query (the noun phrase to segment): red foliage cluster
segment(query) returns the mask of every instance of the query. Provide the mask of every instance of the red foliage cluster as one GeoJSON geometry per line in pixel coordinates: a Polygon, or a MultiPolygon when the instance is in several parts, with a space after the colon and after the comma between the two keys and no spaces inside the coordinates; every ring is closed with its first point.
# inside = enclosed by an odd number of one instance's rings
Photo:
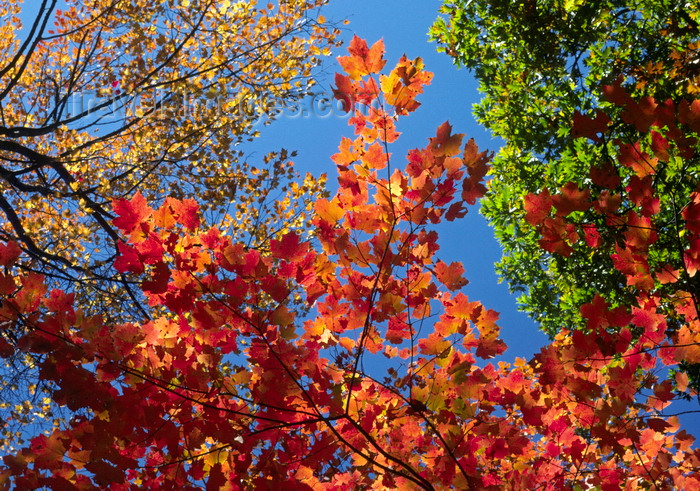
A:
{"type": "MultiPolygon", "coordinates": [[[[354,113],[355,140],[344,138],[335,157],[340,189],[333,198],[316,203],[316,246],[291,233],[264,250],[251,249],[202,224],[194,202],[167,199],[159,209],[150,209],[139,195],[115,202],[116,225],[125,236],[115,268],[129,275],[143,275],[142,290],[153,317],[140,324],[113,325],[83,314],[69,293],[45,290],[41,277],[11,268],[20,256],[14,243],[0,246],[3,325],[20,322],[28,329],[16,348],[40,355],[41,377],[55,386],[54,401],[71,409],[75,416],[67,426],[34,438],[29,446],[3,458],[0,480],[20,488],[279,489],[442,488],[471,489],[536,488],[559,489],[575,483],[609,490],[649,483],[658,489],[697,487],[700,455],[675,418],[659,415],[673,397],[669,380],[656,380],[654,368],[698,357],[697,313],[681,294],[674,305],[686,322],[673,339],[667,339],[665,315],[656,311],[657,300],[645,285],[653,275],[673,276],[667,271],[650,272],[644,258],[655,201],[642,172],[630,191],[641,210],[618,217],[615,194],[602,192],[597,196],[570,183],[556,193],[527,197],[528,220],[543,232],[543,248],[565,254],[580,232],[565,217],[591,207],[627,226],[626,240],[616,253],[621,270],[642,290],[638,307],[612,310],[600,297],[581,310],[589,322],[589,332],[563,332],[530,361],[478,363],[504,352],[495,312],[459,292],[466,282],[461,264],[441,262],[436,256],[440,241],[430,225],[462,217],[482,194],[489,156],[443,123],[426,147],[410,151],[402,170],[389,158],[388,145],[399,137],[394,122],[417,108],[415,97],[431,79],[420,61],[403,58],[388,75],[377,75],[384,65],[382,43],[370,47],[356,38],[341,63],[350,76],[337,75],[338,95],[352,107],[359,101],[373,109],[354,113]],[[382,380],[368,369],[380,353],[392,363],[382,380]],[[305,299],[307,309],[298,309],[294,300],[305,299]]],[[[684,212],[689,233],[699,234],[699,199],[684,212]]],[[[579,117],[580,134],[603,131],[605,119],[579,117]]],[[[597,168],[597,182],[614,182],[612,171],[597,168]]],[[[596,228],[585,228],[585,241],[596,248],[596,228]]]]}

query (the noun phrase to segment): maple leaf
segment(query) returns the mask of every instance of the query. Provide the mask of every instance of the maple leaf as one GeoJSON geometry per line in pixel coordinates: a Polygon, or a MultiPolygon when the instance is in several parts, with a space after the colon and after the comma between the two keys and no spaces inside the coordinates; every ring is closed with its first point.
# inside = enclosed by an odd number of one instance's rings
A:
{"type": "Polygon", "coordinates": [[[375,79],[371,77],[370,79],[361,81],[357,89],[356,100],[366,106],[370,107],[368,116],[373,125],[377,123],[377,119],[376,117],[381,115],[381,111],[377,111],[371,107],[373,103],[379,96],[380,90],[375,79]]]}
{"type": "Polygon", "coordinates": [[[449,206],[450,207],[445,215],[445,219],[448,221],[453,221],[457,219],[465,216],[468,210],[463,204],[464,203],[456,202],[449,206]]]}
{"type": "Polygon", "coordinates": [[[632,124],[636,127],[638,131],[645,133],[649,131],[650,127],[656,122],[656,113],[657,103],[652,97],[645,97],[637,101],[635,100],[629,100],[625,103],[622,117],[624,121],[632,124]]]}
{"type": "Polygon", "coordinates": [[[189,230],[194,230],[200,225],[199,210],[199,204],[194,200],[190,199],[178,200],[170,198],[167,198],[164,204],[171,209],[173,214],[178,222],[184,226],[189,230]]]}
{"type": "Polygon", "coordinates": [[[495,336],[479,336],[475,355],[483,359],[489,359],[501,354],[506,351],[507,347],[504,341],[495,336]]]}
{"type": "Polygon", "coordinates": [[[642,151],[638,142],[634,144],[621,144],[619,147],[619,152],[618,159],[620,163],[634,170],[638,177],[642,178],[655,173],[656,168],[658,163],[658,159],[650,157],[647,153],[642,151]]]}
{"type": "Polygon", "coordinates": [[[452,126],[447,122],[445,122],[438,128],[436,137],[429,139],[430,143],[429,147],[433,150],[434,154],[439,157],[446,156],[453,156],[458,154],[464,134],[451,134],[452,126]]]}
{"type": "Polygon", "coordinates": [[[666,162],[669,160],[669,152],[670,146],[669,141],[662,136],[659,132],[655,131],[651,131],[651,148],[655,156],[659,161],[666,162]]]}
{"type": "Polygon", "coordinates": [[[167,264],[161,261],[156,263],[151,272],[151,279],[143,282],[142,287],[145,293],[153,295],[163,293],[168,290],[168,283],[170,279],[170,270],[167,264]]]}
{"type": "Polygon", "coordinates": [[[673,388],[672,382],[669,380],[665,380],[654,386],[654,394],[648,398],[647,403],[649,406],[659,411],[662,410],[670,404],[670,401],[674,399],[673,388]]]}
{"type": "Polygon", "coordinates": [[[446,351],[450,349],[451,343],[447,340],[444,339],[436,333],[433,333],[426,338],[419,341],[419,346],[422,354],[430,356],[440,356],[444,355],[446,351]]]}
{"type": "Polygon", "coordinates": [[[345,216],[345,211],[339,204],[338,200],[334,198],[333,200],[329,201],[323,198],[316,202],[315,206],[316,212],[320,218],[330,224],[335,224],[341,220],[345,216]]]}
{"type": "Polygon", "coordinates": [[[420,103],[414,98],[423,91],[423,87],[429,83],[432,78],[432,74],[424,70],[424,66],[421,59],[410,60],[404,55],[397,65],[388,76],[382,75],[380,78],[380,86],[387,103],[394,106],[397,115],[404,115],[414,111],[420,106],[420,103]]]}
{"type": "MultiPolygon", "coordinates": [[[[624,233],[626,241],[626,245],[638,253],[647,250],[649,245],[654,243],[658,237],[657,233],[652,224],[652,220],[647,216],[640,216],[635,212],[630,210],[625,217],[627,229],[624,233]]],[[[655,206],[653,200],[649,206],[655,206]]]]}
{"type": "Polygon", "coordinates": [[[654,284],[653,279],[649,273],[649,266],[643,255],[634,253],[628,248],[623,249],[616,245],[616,253],[611,255],[615,268],[627,276],[627,284],[634,286],[642,290],[650,290],[654,284]]]}
{"type": "Polygon", "coordinates": [[[686,228],[695,234],[700,234],[700,192],[696,191],[691,195],[688,203],[681,213],[681,215],[686,223],[686,228]]]}
{"type": "Polygon", "coordinates": [[[676,372],[674,376],[674,380],[676,384],[676,389],[680,392],[685,392],[687,388],[688,384],[688,377],[687,373],[683,372],[676,372]]]}
{"type": "Polygon", "coordinates": [[[680,274],[680,270],[673,268],[670,264],[666,264],[660,268],[660,270],[655,273],[656,279],[662,284],[666,284],[673,283],[677,282],[680,274]]]}
{"type": "Polygon", "coordinates": [[[614,103],[619,106],[625,106],[632,100],[630,96],[624,88],[622,87],[623,77],[619,76],[612,85],[602,85],[602,92],[605,98],[609,101],[614,103]]]}
{"type": "Polygon", "coordinates": [[[660,198],[653,196],[652,180],[652,176],[646,176],[642,179],[635,175],[630,180],[627,190],[628,191],[630,200],[636,205],[641,207],[642,216],[649,217],[660,212],[660,198]]]}
{"type": "Polygon", "coordinates": [[[144,266],[135,248],[123,243],[118,243],[119,255],[115,261],[114,264],[115,269],[120,272],[127,272],[127,271],[138,274],[142,273],[144,270],[144,266]]]}
{"type": "Polygon", "coordinates": [[[572,224],[566,222],[562,217],[558,216],[553,218],[546,218],[541,226],[540,231],[542,236],[539,243],[542,248],[550,252],[555,252],[563,256],[568,257],[573,251],[571,244],[575,243],[578,239],[578,235],[576,231],[576,227],[572,224]]]}
{"type": "Polygon", "coordinates": [[[610,378],[608,384],[611,394],[623,401],[632,402],[640,388],[638,383],[633,374],[634,370],[630,365],[626,365],[623,367],[610,367],[610,378]]]}
{"type": "Polygon", "coordinates": [[[396,127],[394,119],[390,118],[379,118],[373,121],[379,135],[379,139],[387,143],[392,143],[396,141],[399,137],[401,133],[396,131],[396,127]]]}
{"type": "Polygon", "coordinates": [[[458,290],[464,286],[469,282],[463,277],[464,269],[462,264],[458,262],[453,262],[448,265],[440,260],[439,262],[435,264],[434,268],[437,279],[442,283],[450,290],[458,290]]]}
{"type": "Polygon", "coordinates": [[[690,363],[700,363],[700,336],[697,331],[692,330],[688,325],[681,327],[675,336],[675,341],[678,346],[676,347],[674,355],[676,360],[685,360],[690,363]]]}
{"type": "Polygon", "coordinates": [[[383,147],[379,142],[376,142],[366,150],[362,156],[362,162],[366,164],[369,169],[374,169],[379,170],[384,169],[387,165],[390,155],[386,153],[383,147]]]}
{"type": "Polygon", "coordinates": [[[352,81],[348,76],[336,73],[335,80],[336,87],[332,88],[333,94],[336,99],[342,102],[344,111],[349,112],[354,108],[356,87],[352,81]]]}
{"type": "MultiPolygon", "coordinates": [[[[279,305],[272,313],[270,316],[270,322],[277,325],[282,326],[291,326],[295,318],[294,313],[290,311],[287,307],[283,305],[279,305]]],[[[282,336],[286,339],[292,339],[297,336],[293,329],[282,332],[282,336]]]]}
{"type": "Polygon", "coordinates": [[[574,211],[586,211],[590,206],[590,190],[581,190],[576,183],[569,182],[563,186],[560,193],[552,197],[552,204],[557,210],[557,215],[565,216],[568,215],[574,211]]]}
{"type": "Polygon", "coordinates": [[[118,217],[113,220],[113,224],[124,232],[129,234],[147,218],[154,211],[148,206],[144,197],[140,192],[136,192],[130,200],[124,199],[115,199],[113,202],[113,208],[118,217]]]}
{"type": "Polygon", "coordinates": [[[694,277],[698,270],[700,270],[700,238],[696,238],[691,241],[690,246],[684,252],[683,257],[685,265],[686,270],[690,277],[694,277]]]}
{"type": "Polygon", "coordinates": [[[650,418],[647,420],[647,424],[650,428],[659,433],[664,433],[667,429],[671,427],[672,425],[664,420],[659,418],[650,418]]]}
{"type": "Polygon", "coordinates": [[[547,188],[545,188],[538,194],[530,193],[524,197],[524,208],[526,212],[525,219],[532,225],[540,225],[549,214],[552,207],[553,207],[554,201],[547,188]]]}
{"type": "Polygon", "coordinates": [[[611,195],[608,190],[604,190],[598,197],[598,198],[593,204],[595,210],[602,214],[611,214],[616,212],[619,208],[622,202],[622,196],[619,194],[611,195]]]}
{"type": "Polygon", "coordinates": [[[386,338],[388,342],[395,344],[400,344],[406,339],[410,338],[411,334],[409,327],[407,323],[398,319],[393,315],[389,320],[388,328],[386,334],[386,338]]]}
{"type": "Polygon", "coordinates": [[[332,156],[333,161],[338,165],[345,167],[357,161],[360,157],[357,151],[357,142],[354,142],[346,137],[343,137],[339,146],[340,152],[332,156]]]}
{"type": "Polygon", "coordinates": [[[384,66],[387,61],[383,59],[384,49],[384,44],[382,40],[375,42],[371,48],[368,47],[366,41],[355,35],[351,41],[348,48],[349,56],[344,56],[338,57],[338,61],[348,75],[353,80],[359,80],[364,76],[379,72],[384,66]]]}
{"type": "Polygon", "coordinates": [[[573,118],[572,134],[575,138],[582,137],[586,137],[597,143],[601,142],[600,137],[596,134],[605,132],[611,120],[609,116],[600,110],[597,110],[595,118],[591,118],[587,116],[582,115],[579,111],[575,111],[573,118]]]}
{"type": "Polygon", "coordinates": [[[4,244],[0,244],[0,266],[6,266],[4,267],[12,266],[20,256],[22,251],[16,241],[10,241],[4,244]]]}
{"type": "Polygon", "coordinates": [[[67,294],[60,290],[54,289],[49,293],[49,297],[43,299],[43,304],[50,310],[54,312],[61,313],[71,310],[75,299],[75,294],[71,293],[67,294]]]}
{"type": "Polygon", "coordinates": [[[700,132],[700,100],[697,99],[690,102],[683,100],[678,104],[678,121],[683,124],[688,125],[693,132],[698,133],[700,132]]]}
{"type": "Polygon", "coordinates": [[[290,292],[290,291],[286,283],[279,278],[268,276],[263,278],[262,278],[260,282],[262,290],[269,294],[276,302],[282,302],[286,300],[290,292]]]}
{"type": "Polygon", "coordinates": [[[272,256],[290,261],[296,261],[304,255],[308,249],[308,245],[300,241],[300,236],[292,231],[284,236],[279,240],[274,239],[270,241],[270,251],[272,256]]]}
{"type": "Polygon", "coordinates": [[[593,182],[598,186],[611,190],[616,189],[621,183],[621,179],[617,170],[610,161],[605,161],[602,165],[598,166],[592,165],[590,169],[590,176],[593,182]]]}
{"type": "Polygon", "coordinates": [[[19,277],[20,286],[19,290],[14,296],[12,301],[13,305],[13,310],[20,313],[27,313],[36,310],[42,301],[42,297],[47,291],[47,287],[45,283],[45,276],[33,272],[25,276],[19,277]]]}
{"type": "Polygon", "coordinates": [[[591,224],[585,224],[581,226],[583,230],[584,239],[589,247],[595,248],[599,247],[603,244],[603,240],[600,235],[595,225],[591,224]]]}

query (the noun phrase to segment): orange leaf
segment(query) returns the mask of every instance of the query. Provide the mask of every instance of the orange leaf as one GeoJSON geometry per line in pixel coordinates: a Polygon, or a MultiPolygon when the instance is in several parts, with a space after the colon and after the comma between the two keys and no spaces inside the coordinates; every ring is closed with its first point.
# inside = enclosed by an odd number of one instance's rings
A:
{"type": "Polygon", "coordinates": [[[445,122],[438,128],[436,137],[429,139],[430,143],[429,146],[437,157],[446,156],[454,156],[458,154],[464,134],[457,134],[451,135],[452,126],[447,122],[445,122]]]}
{"type": "Polygon", "coordinates": [[[462,276],[465,270],[462,264],[458,262],[453,262],[449,265],[441,261],[439,261],[435,266],[435,272],[437,279],[449,289],[454,291],[459,289],[466,285],[469,282],[462,276]]]}
{"type": "Polygon", "coordinates": [[[377,41],[371,48],[368,48],[366,41],[355,35],[351,41],[348,50],[351,56],[338,57],[338,61],[352,80],[358,80],[366,75],[379,72],[384,66],[387,61],[383,59],[384,49],[384,45],[382,40],[377,41]]]}
{"type": "Polygon", "coordinates": [[[375,142],[365,152],[362,156],[362,161],[367,165],[369,169],[373,169],[380,170],[386,167],[388,160],[388,156],[382,144],[375,142]]]}
{"type": "Polygon", "coordinates": [[[678,391],[682,392],[686,391],[688,386],[689,380],[688,376],[686,372],[676,372],[674,378],[676,383],[676,387],[678,391]]]}
{"type": "Polygon", "coordinates": [[[662,266],[660,270],[655,273],[656,278],[660,283],[665,284],[673,283],[677,282],[680,275],[680,271],[678,269],[674,269],[670,264],[665,264],[667,265],[662,266]]]}
{"type": "Polygon", "coordinates": [[[339,205],[337,198],[335,198],[331,201],[323,198],[316,201],[315,208],[316,212],[320,218],[331,224],[335,224],[343,218],[345,211],[339,205]]]}

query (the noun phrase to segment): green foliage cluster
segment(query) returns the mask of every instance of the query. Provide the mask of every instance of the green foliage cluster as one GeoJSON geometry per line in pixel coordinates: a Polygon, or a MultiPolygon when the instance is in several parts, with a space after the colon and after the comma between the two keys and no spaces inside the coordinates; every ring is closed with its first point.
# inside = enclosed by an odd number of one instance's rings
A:
{"type": "MultiPolygon", "coordinates": [[[[700,44],[698,40],[699,4],[669,0],[610,0],[598,1],[568,0],[480,1],[462,0],[445,2],[430,34],[457,64],[473,70],[484,98],[473,108],[476,119],[505,143],[494,159],[488,195],[482,203],[482,211],[494,228],[504,253],[496,268],[513,292],[519,293],[521,306],[550,336],[562,328],[581,328],[585,325],[578,308],[598,293],[613,305],[629,304],[637,292],[613,266],[609,253],[623,231],[611,227],[603,238],[608,247],[593,250],[580,243],[568,257],[547,252],[538,246],[539,233],[524,220],[523,198],[547,188],[554,193],[569,180],[591,189],[590,166],[614,161],[619,144],[638,142],[641,133],[621,119],[619,108],[602,98],[602,86],[612,84],[619,78],[635,99],[652,97],[657,101],[698,99],[700,72],[700,44]],[[592,114],[597,108],[612,116],[609,132],[599,142],[577,138],[572,131],[575,113],[592,114]]],[[[682,270],[685,237],[677,227],[683,207],[698,184],[700,166],[697,157],[674,155],[658,168],[653,180],[662,208],[656,220],[659,238],[649,253],[654,264],[668,263],[682,270]]],[[[700,292],[698,278],[685,275],[673,288],[700,292]]],[[[621,189],[627,186],[634,171],[621,169],[621,189]]],[[[692,375],[698,367],[684,367],[692,375]]]]}
{"type": "MultiPolygon", "coordinates": [[[[631,75],[644,64],[670,58],[673,52],[685,50],[697,33],[698,7],[671,1],[618,2],[549,1],[500,1],[474,2],[467,1],[447,2],[441,11],[448,16],[438,19],[431,32],[456,63],[474,70],[484,97],[474,108],[475,117],[496,136],[505,139],[505,144],[494,160],[490,193],[483,206],[483,213],[490,220],[505,251],[498,269],[514,291],[523,292],[521,300],[526,310],[550,332],[564,325],[576,325],[580,317],[576,307],[591,297],[594,292],[604,292],[610,301],[626,293],[619,287],[623,277],[601,257],[552,257],[537,246],[538,235],[533,228],[524,224],[523,196],[546,187],[555,188],[569,181],[585,182],[591,165],[607,158],[608,147],[572,138],[573,113],[607,105],[600,98],[600,86],[614,82],[619,74],[631,75]]],[[[657,99],[684,98],[688,91],[682,80],[663,79],[663,83],[648,84],[637,89],[637,95],[651,95],[657,99]]],[[[691,181],[680,182],[694,163],[685,161],[678,169],[670,169],[667,178],[669,188],[682,187],[673,191],[687,196],[691,181]]],[[[631,139],[630,133],[617,135],[623,139],[631,139]]],[[[620,124],[620,133],[629,130],[620,124]]]]}

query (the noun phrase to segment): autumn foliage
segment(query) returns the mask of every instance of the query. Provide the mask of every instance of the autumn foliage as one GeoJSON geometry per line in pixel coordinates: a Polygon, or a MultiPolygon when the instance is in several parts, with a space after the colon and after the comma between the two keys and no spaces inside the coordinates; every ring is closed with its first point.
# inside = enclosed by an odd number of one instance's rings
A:
{"type": "MultiPolygon", "coordinates": [[[[153,318],[141,323],[108,323],[101,316],[85,315],[71,292],[48,291],[41,276],[16,269],[20,251],[12,241],[0,247],[3,326],[22,323],[28,331],[15,345],[0,346],[3,355],[14,350],[41,354],[40,375],[54,387],[52,398],[72,411],[73,419],[3,459],[1,480],[19,488],[269,489],[443,489],[561,489],[565,487],[692,489],[700,483],[700,455],[676,418],[662,415],[675,395],[660,369],[697,356],[697,310],[687,294],[664,299],[643,288],[635,305],[612,309],[600,298],[582,308],[589,331],[562,332],[530,361],[488,362],[507,348],[499,338],[498,313],[462,294],[464,266],[439,260],[436,223],[461,219],[484,192],[489,156],[444,122],[425,147],[411,150],[401,166],[389,153],[390,144],[400,137],[395,124],[418,108],[416,98],[432,78],[419,59],[403,58],[385,75],[382,44],[354,39],[341,63],[348,75],[336,75],[337,95],[353,113],[354,138],[343,138],[336,156],[339,190],[332,198],[316,201],[312,241],[290,231],[263,248],[249,247],[206,223],[195,201],[170,198],[153,207],[139,194],[113,201],[114,221],[122,238],[114,269],[138,280],[153,318]],[[295,298],[304,299],[307,311],[291,308],[295,298]],[[669,318],[679,327],[669,337],[669,318]]],[[[654,235],[647,230],[654,211],[653,193],[643,181],[654,173],[633,154],[631,165],[640,169],[632,200],[640,209],[620,213],[612,188],[595,193],[572,186],[527,198],[528,220],[543,232],[542,248],[565,255],[573,240],[584,240],[596,248],[598,227],[571,223],[569,215],[597,206],[603,219],[626,226],[615,251],[631,281],[641,284],[660,277],[670,281],[678,273],[648,269],[644,251],[654,235]]],[[[698,204],[686,209],[688,233],[698,235],[698,204]]],[[[582,116],[579,131],[593,137],[605,126],[582,116]]],[[[612,182],[612,171],[602,169],[596,181],[612,182]]],[[[688,249],[688,275],[698,249],[688,249]]],[[[692,124],[694,102],[681,124],[692,124]]]]}
{"type": "Polygon", "coordinates": [[[203,211],[218,218],[221,228],[258,246],[282,231],[303,230],[308,223],[305,205],[324,193],[324,180],[297,176],[286,150],[280,149],[261,159],[246,158],[237,145],[256,136],[269,104],[301,98],[311,86],[310,72],[328,52],[336,34],[317,13],[322,0],[296,0],[264,3],[199,0],[158,2],[115,0],[94,2],[39,0],[22,5],[18,0],[2,0],[0,10],[6,24],[0,44],[0,101],[3,110],[0,125],[0,212],[4,219],[2,237],[13,238],[54,287],[74,289],[87,309],[90,304],[92,313],[104,312],[107,299],[132,307],[119,315],[119,320],[143,316],[129,290],[129,283],[111,269],[120,232],[112,224],[111,200],[131,195],[137,190],[150,202],[160,202],[166,195],[183,199],[197,196],[203,211]]]}
{"type": "MultiPolygon", "coordinates": [[[[323,0],[287,0],[276,2],[213,0],[170,1],[98,0],[87,2],[79,0],[0,0],[0,166],[0,241],[13,241],[23,253],[17,267],[43,275],[48,288],[72,292],[85,315],[101,315],[110,323],[142,320],[149,315],[136,284],[112,266],[119,253],[120,230],[114,223],[112,201],[139,193],[148,203],[161,203],[166,196],[188,199],[197,196],[202,213],[224,232],[256,247],[267,247],[268,241],[294,230],[304,235],[309,229],[313,202],[325,194],[325,176],[298,175],[292,161],[295,153],[273,147],[268,155],[244,154],[239,144],[257,136],[271,104],[295,101],[305,95],[312,85],[311,72],[334,43],[336,32],[318,13],[323,0]]],[[[16,352],[0,366],[0,432],[0,454],[22,441],[24,425],[51,425],[62,416],[56,406],[46,403],[50,390],[36,371],[37,362],[31,354],[16,352]]],[[[7,326],[0,333],[3,342],[13,344],[25,333],[23,324],[7,326]]]]}
{"type": "MultiPolygon", "coordinates": [[[[694,176],[683,173],[683,162],[695,156],[698,140],[692,135],[700,132],[700,101],[683,100],[677,104],[670,99],[660,103],[649,97],[638,101],[631,99],[618,78],[615,84],[602,87],[604,96],[621,110],[620,118],[639,133],[640,139],[632,143],[617,139],[609,143],[617,149],[615,166],[610,160],[590,167],[590,187],[582,190],[577,183],[569,182],[552,195],[548,190],[526,196],[524,202],[527,221],[538,229],[542,248],[554,254],[569,255],[575,246],[604,250],[612,259],[613,265],[624,277],[630,291],[636,292],[635,307],[644,309],[651,315],[664,314],[663,329],[656,328],[656,335],[643,331],[635,333],[664,346],[661,352],[666,364],[677,362],[700,364],[700,326],[698,320],[697,272],[700,267],[700,230],[698,226],[700,186],[687,197],[662,191],[668,182],[677,179],[692,180],[694,176]],[[664,246],[656,247],[660,233],[676,238],[670,251],[664,246]],[[670,207],[682,222],[672,224],[665,223],[666,217],[660,213],[670,207]]],[[[576,114],[573,131],[578,136],[600,142],[606,137],[611,119],[599,112],[595,117],[576,114]]],[[[597,296],[592,303],[581,307],[581,312],[588,321],[588,327],[620,328],[628,324],[600,323],[596,305],[606,303],[597,296]]],[[[678,373],[678,388],[683,393],[687,387],[687,375],[678,373]]]]}

